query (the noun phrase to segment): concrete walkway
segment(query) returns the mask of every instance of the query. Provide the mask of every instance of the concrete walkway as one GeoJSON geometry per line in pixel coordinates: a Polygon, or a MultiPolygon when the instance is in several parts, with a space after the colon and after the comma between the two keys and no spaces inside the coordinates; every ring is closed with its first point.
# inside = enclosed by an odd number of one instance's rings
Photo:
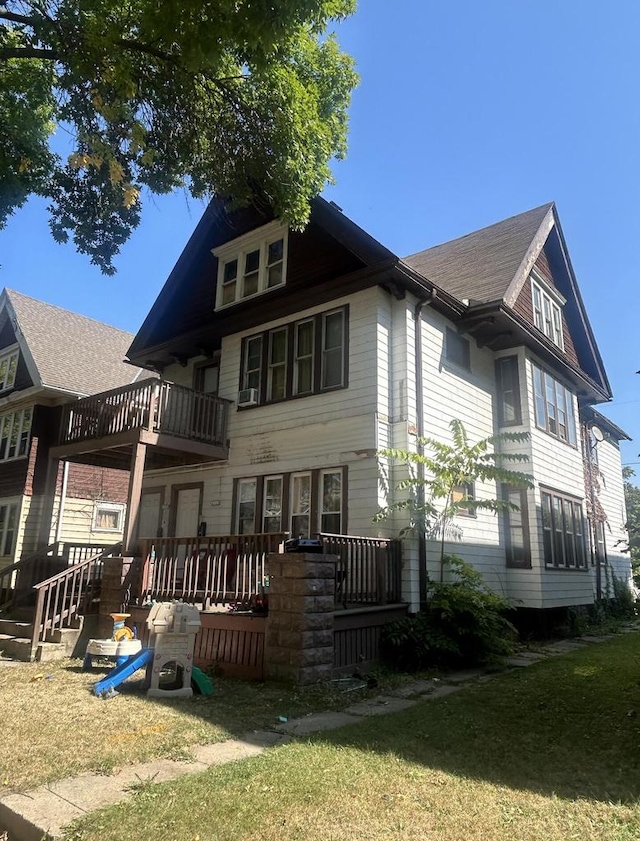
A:
{"type": "MultiPolygon", "coordinates": [[[[468,670],[448,674],[440,679],[414,681],[390,693],[355,703],[340,712],[316,713],[278,725],[273,731],[256,731],[242,738],[193,748],[193,762],[182,762],[164,759],[128,766],[112,776],[89,773],[61,780],[25,793],[9,795],[0,800],[0,831],[9,831],[9,841],[40,841],[44,838],[59,838],[63,828],[73,820],[100,808],[124,801],[143,785],[165,782],[187,774],[202,772],[213,766],[254,756],[275,745],[285,744],[294,738],[361,722],[371,716],[386,715],[407,709],[424,700],[441,698],[460,691],[470,683],[490,680],[495,676],[479,670],[468,670]]],[[[510,668],[522,668],[549,657],[563,654],[616,637],[611,635],[586,636],[576,640],[563,640],[546,645],[533,652],[524,651],[504,662],[510,668]]],[[[640,626],[633,624],[623,630],[638,631],[640,626]]]]}

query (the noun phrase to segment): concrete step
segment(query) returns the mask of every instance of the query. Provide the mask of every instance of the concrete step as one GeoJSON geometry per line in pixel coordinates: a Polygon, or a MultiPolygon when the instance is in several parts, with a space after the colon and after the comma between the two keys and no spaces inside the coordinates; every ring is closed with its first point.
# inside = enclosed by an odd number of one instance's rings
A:
{"type": "Polygon", "coordinates": [[[0,635],[6,635],[18,637],[31,637],[33,626],[31,623],[17,621],[13,618],[9,619],[0,619],[0,635]]]}
{"type": "Polygon", "coordinates": [[[44,642],[39,644],[34,659],[40,662],[49,662],[63,660],[69,657],[64,643],[44,642]]]}
{"type": "Polygon", "coordinates": [[[31,660],[31,639],[26,637],[19,637],[12,635],[4,634],[0,634],[0,650],[4,657],[8,657],[17,660],[28,662],[31,660]]]}
{"type": "Polygon", "coordinates": [[[79,638],[82,633],[82,622],[79,628],[68,628],[55,630],[47,636],[47,642],[62,645],[68,657],[72,656],[79,638]]]}

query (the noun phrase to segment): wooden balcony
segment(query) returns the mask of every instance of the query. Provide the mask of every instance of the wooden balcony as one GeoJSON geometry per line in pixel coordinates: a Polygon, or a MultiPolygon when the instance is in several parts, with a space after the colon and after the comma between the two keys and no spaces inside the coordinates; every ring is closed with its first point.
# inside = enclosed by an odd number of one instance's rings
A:
{"type": "Polygon", "coordinates": [[[223,460],[228,458],[227,428],[230,402],[222,399],[154,378],[78,400],[64,407],[59,443],[49,451],[52,458],[129,470],[133,450],[138,444],[147,445],[146,469],[152,469],[223,460]]]}

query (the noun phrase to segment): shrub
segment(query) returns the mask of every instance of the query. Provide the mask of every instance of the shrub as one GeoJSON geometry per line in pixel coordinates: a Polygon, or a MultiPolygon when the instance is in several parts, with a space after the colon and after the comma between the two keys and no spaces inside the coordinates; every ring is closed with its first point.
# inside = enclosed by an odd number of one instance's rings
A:
{"type": "Polygon", "coordinates": [[[454,580],[446,583],[432,583],[429,601],[425,611],[390,623],[383,627],[381,641],[383,655],[400,670],[411,671],[431,667],[454,667],[493,662],[512,652],[518,633],[506,616],[511,607],[506,600],[491,591],[483,584],[481,575],[470,566],[455,556],[447,556],[445,561],[454,574],[454,580]]]}

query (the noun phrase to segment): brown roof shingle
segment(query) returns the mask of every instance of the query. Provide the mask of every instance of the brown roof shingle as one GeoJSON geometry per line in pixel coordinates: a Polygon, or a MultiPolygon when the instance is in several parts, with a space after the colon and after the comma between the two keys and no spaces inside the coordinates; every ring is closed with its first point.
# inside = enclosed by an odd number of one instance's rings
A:
{"type": "Polygon", "coordinates": [[[402,261],[422,274],[437,286],[461,300],[468,299],[476,301],[496,301],[503,298],[539,228],[554,203],[549,203],[489,226],[461,237],[406,257],[402,261]]]}
{"type": "Polygon", "coordinates": [[[80,395],[87,395],[123,386],[132,382],[140,373],[140,369],[123,361],[134,336],[130,333],[86,317],[40,301],[13,290],[6,289],[5,293],[16,314],[19,329],[22,333],[40,375],[43,385],[80,395]]]}

